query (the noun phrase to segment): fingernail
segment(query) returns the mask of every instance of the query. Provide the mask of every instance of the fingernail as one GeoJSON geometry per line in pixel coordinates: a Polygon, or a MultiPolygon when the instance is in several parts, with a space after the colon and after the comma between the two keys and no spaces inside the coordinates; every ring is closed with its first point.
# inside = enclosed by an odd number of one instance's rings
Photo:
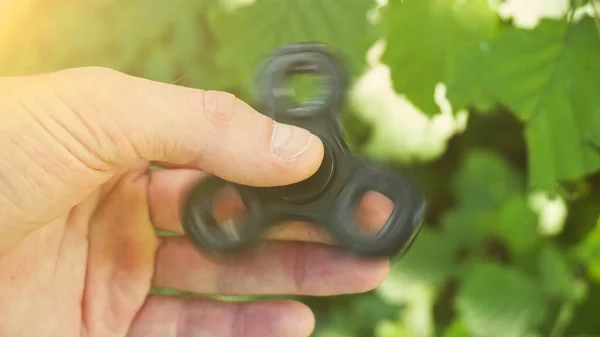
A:
{"type": "Polygon", "coordinates": [[[284,161],[292,161],[307,151],[314,137],[309,131],[291,125],[274,122],[271,143],[271,150],[274,155],[284,161]]]}

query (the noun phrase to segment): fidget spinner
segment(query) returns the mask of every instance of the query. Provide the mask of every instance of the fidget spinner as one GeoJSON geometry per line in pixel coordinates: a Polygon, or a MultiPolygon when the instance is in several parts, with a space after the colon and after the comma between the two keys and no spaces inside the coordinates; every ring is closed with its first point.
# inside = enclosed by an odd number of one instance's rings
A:
{"type": "Polygon", "coordinates": [[[425,200],[408,174],[397,167],[369,162],[354,155],[343,138],[339,112],[346,96],[347,76],[338,59],[322,44],[306,42],[288,45],[278,49],[263,63],[258,73],[256,94],[261,112],[278,122],[295,125],[307,129],[320,138],[324,146],[324,158],[317,172],[304,181],[284,186],[272,187],[254,187],[237,184],[212,176],[199,182],[188,195],[182,212],[182,223],[185,233],[196,247],[205,252],[220,255],[247,250],[261,240],[264,232],[270,227],[285,221],[307,221],[324,227],[338,246],[352,253],[368,257],[389,257],[404,252],[410,245],[420,230],[425,206],[425,200]],[[212,202],[214,194],[225,187],[234,187],[247,211],[245,221],[235,232],[222,230],[212,214],[212,202]],[[389,198],[394,205],[388,220],[377,233],[366,233],[358,227],[355,218],[356,210],[362,198],[369,191],[377,192],[389,198]],[[294,74],[308,74],[321,75],[325,82],[319,96],[300,104],[293,104],[286,93],[286,81],[294,74]]]}

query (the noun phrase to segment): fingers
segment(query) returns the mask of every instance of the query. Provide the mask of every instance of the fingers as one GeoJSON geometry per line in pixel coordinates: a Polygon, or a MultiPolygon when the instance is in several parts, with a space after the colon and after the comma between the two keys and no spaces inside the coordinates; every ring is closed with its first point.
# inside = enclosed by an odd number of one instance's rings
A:
{"type": "Polygon", "coordinates": [[[145,80],[102,68],[80,68],[54,73],[45,77],[67,108],[54,113],[53,119],[66,126],[75,139],[104,161],[127,166],[138,160],[159,161],[181,164],[190,164],[228,180],[249,185],[267,186],[288,184],[308,178],[318,169],[323,157],[323,145],[319,139],[304,129],[277,123],[230,94],[223,92],[200,90],[145,80]]]}
{"type": "Polygon", "coordinates": [[[197,183],[203,178],[207,177],[207,174],[199,170],[187,169],[174,169],[166,170],[154,171],[150,173],[149,196],[149,208],[153,224],[159,229],[165,230],[178,233],[183,233],[180,222],[180,213],[185,197],[194,186],[197,183]]]}
{"type": "Polygon", "coordinates": [[[227,303],[223,302],[175,297],[150,296],[132,324],[127,337],[172,337],[195,336],[228,337],[237,337],[241,336],[250,337],[307,337],[311,335],[315,323],[313,314],[306,306],[298,302],[286,301],[267,301],[243,303],[227,303]]]}
{"type": "Polygon", "coordinates": [[[89,245],[87,257],[87,268],[82,306],[82,316],[87,336],[123,336],[135,314],[144,301],[150,288],[150,280],[153,274],[155,254],[159,243],[148,215],[147,190],[148,178],[143,170],[129,173],[112,182],[112,188],[105,195],[89,224],[89,245]]]}
{"type": "Polygon", "coordinates": [[[294,242],[270,242],[257,249],[231,260],[216,260],[197,251],[185,237],[165,238],[157,253],[153,287],[162,288],[170,288],[195,293],[229,295],[265,295],[290,294],[320,296],[365,292],[377,287],[386,277],[389,267],[388,259],[374,260],[361,259],[322,244],[294,242]]]}
{"type": "MultiPolygon", "coordinates": [[[[206,173],[197,170],[185,169],[173,169],[152,172],[149,190],[149,203],[153,224],[160,229],[183,234],[180,219],[181,206],[187,193],[202,179],[207,177],[206,173]]],[[[357,220],[358,228],[367,232],[375,232],[379,230],[389,217],[394,205],[386,198],[379,194],[368,193],[359,205],[357,220]]],[[[271,239],[322,242],[332,242],[328,234],[317,225],[305,222],[288,222],[269,229],[265,236],[271,239]]],[[[243,207],[240,203],[240,199],[233,196],[224,199],[221,214],[231,212],[231,208],[243,207]]]]}

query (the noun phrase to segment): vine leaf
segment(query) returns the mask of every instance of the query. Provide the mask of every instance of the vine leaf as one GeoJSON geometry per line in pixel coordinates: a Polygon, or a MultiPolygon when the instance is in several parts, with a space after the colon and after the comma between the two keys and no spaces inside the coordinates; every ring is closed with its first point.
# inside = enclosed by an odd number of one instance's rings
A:
{"type": "Polygon", "coordinates": [[[465,276],[462,286],[456,299],[456,307],[462,321],[473,336],[499,337],[516,337],[525,336],[527,332],[538,327],[546,316],[546,299],[536,283],[535,280],[515,269],[488,263],[474,266],[465,276]]]}
{"type": "MultiPolygon", "coordinates": [[[[447,240],[442,236],[434,231],[424,228],[416,239],[411,248],[404,257],[392,266],[389,277],[379,289],[384,298],[391,301],[396,301],[395,293],[404,291],[396,286],[407,281],[413,281],[426,284],[432,286],[441,286],[456,270],[454,262],[454,242],[447,240]]],[[[398,299],[404,295],[401,293],[398,299]]]]}
{"type": "Polygon", "coordinates": [[[444,333],[443,337],[470,337],[469,331],[468,330],[460,320],[454,320],[448,327],[444,332],[444,333]]]}
{"type": "Polygon", "coordinates": [[[211,13],[211,25],[216,35],[217,42],[220,46],[217,57],[223,67],[234,69],[243,81],[248,82],[252,77],[258,63],[275,49],[286,44],[304,41],[314,41],[327,44],[340,53],[350,71],[354,73],[361,72],[366,64],[366,52],[375,40],[376,27],[368,22],[367,12],[375,6],[374,0],[291,0],[287,1],[275,0],[257,0],[251,4],[231,10],[222,8],[216,10],[211,13]]]}
{"type": "Polygon", "coordinates": [[[597,149],[600,144],[600,91],[600,44],[592,18],[586,17],[576,22],[545,19],[532,30],[509,28],[492,41],[484,50],[473,53],[463,53],[457,65],[457,73],[464,74],[449,83],[448,95],[454,107],[458,109],[470,106],[483,107],[493,102],[506,107],[526,124],[525,134],[528,150],[529,181],[530,187],[555,192],[560,181],[578,179],[600,168],[600,156],[597,149]]]}
{"type": "Polygon", "coordinates": [[[471,249],[480,246],[486,237],[501,238],[511,254],[518,255],[529,254],[539,239],[537,231],[537,216],[529,208],[526,196],[525,182],[520,172],[515,169],[498,154],[482,150],[473,150],[467,153],[456,173],[452,188],[456,201],[456,207],[444,215],[442,219],[443,232],[446,239],[457,242],[461,248],[471,249]]]}
{"type": "MultiPolygon", "coordinates": [[[[462,51],[468,52],[478,50],[482,43],[494,35],[499,24],[499,19],[496,13],[489,5],[487,0],[458,1],[450,0],[406,0],[404,1],[390,1],[384,12],[384,24],[388,46],[381,60],[390,67],[394,88],[398,93],[403,94],[420,110],[429,115],[438,113],[439,109],[434,100],[434,89],[439,82],[447,82],[455,73],[453,66],[456,57],[462,51]]],[[[465,76],[461,72],[457,76],[465,76]]]]}
{"type": "Polygon", "coordinates": [[[585,266],[588,274],[591,279],[600,284],[600,218],[598,218],[595,226],[578,245],[575,250],[576,255],[585,266]]]}
{"type": "Polygon", "coordinates": [[[518,171],[514,168],[500,155],[494,152],[476,149],[466,153],[460,167],[452,184],[452,189],[461,206],[470,210],[479,211],[487,211],[496,209],[512,196],[524,194],[525,190],[523,185],[524,181],[518,171]]]}
{"type": "Polygon", "coordinates": [[[556,245],[547,243],[541,247],[538,258],[538,271],[541,278],[541,285],[545,289],[546,293],[557,298],[571,301],[577,299],[576,286],[576,280],[574,275],[571,270],[566,254],[556,245]]]}

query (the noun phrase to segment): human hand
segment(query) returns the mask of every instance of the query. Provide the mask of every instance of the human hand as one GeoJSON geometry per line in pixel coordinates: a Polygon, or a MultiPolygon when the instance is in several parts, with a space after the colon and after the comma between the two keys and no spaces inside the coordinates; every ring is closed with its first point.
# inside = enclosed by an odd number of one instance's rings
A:
{"type": "MultiPolygon", "coordinates": [[[[148,295],[152,287],[169,288],[202,294],[236,295],[299,294],[320,296],[368,291],[380,283],[388,272],[388,260],[361,260],[327,246],[327,238],[304,223],[292,223],[269,235],[271,240],[264,246],[232,261],[217,261],[195,250],[185,237],[157,237],[156,230],[161,229],[183,234],[178,215],[182,197],[191,186],[208,173],[239,183],[258,186],[284,185],[305,179],[317,170],[323,155],[322,143],[305,130],[277,124],[227,93],[197,90],[148,81],[101,68],[83,68],[36,76],[0,79],[0,337],[95,337],[270,336],[301,337],[310,335],[315,321],[309,309],[294,301],[269,301],[234,303],[205,299],[148,295]],[[148,170],[150,163],[158,163],[169,169],[155,171],[148,170]]],[[[364,206],[377,214],[388,212],[387,205],[373,200],[364,206]]]]}

